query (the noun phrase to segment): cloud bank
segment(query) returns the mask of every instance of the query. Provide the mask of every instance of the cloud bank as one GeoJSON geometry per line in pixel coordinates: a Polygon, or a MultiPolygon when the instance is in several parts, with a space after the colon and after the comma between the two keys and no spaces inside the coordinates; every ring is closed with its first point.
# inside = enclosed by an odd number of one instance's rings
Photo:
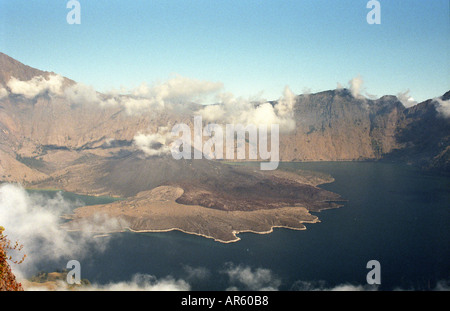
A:
{"type": "Polygon", "coordinates": [[[145,83],[134,89],[128,91],[128,96],[116,97],[114,99],[116,103],[124,107],[128,114],[135,114],[149,109],[156,110],[178,108],[189,103],[203,104],[212,98],[223,88],[223,84],[218,82],[203,81],[184,77],[177,75],[165,82],[155,84],[151,86],[145,83]]]}
{"type": "Polygon", "coordinates": [[[199,112],[203,119],[208,122],[216,122],[222,124],[241,124],[245,126],[250,124],[257,125],[266,125],[270,127],[271,124],[279,124],[281,132],[288,132],[295,129],[295,121],[293,108],[295,104],[296,98],[295,94],[286,85],[282,97],[276,102],[268,102],[265,100],[250,100],[239,97],[238,99],[229,93],[223,93],[218,96],[218,100],[221,104],[204,106],[199,112]]]}
{"type": "Polygon", "coordinates": [[[49,262],[63,258],[80,259],[87,255],[95,250],[104,250],[108,241],[107,239],[96,239],[92,236],[97,229],[108,231],[116,225],[114,219],[98,218],[94,227],[87,223],[83,223],[79,232],[68,232],[62,228],[62,215],[69,214],[73,208],[81,206],[81,203],[66,201],[59,192],[52,199],[39,194],[29,194],[20,185],[4,184],[0,187],[0,224],[6,229],[5,233],[11,241],[17,241],[24,246],[22,252],[28,256],[21,265],[13,265],[14,272],[23,277],[34,270],[37,265],[42,262],[49,262]]]}
{"type": "MultiPolygon", "coordinates": [[[[176,279],[170,276],[158,279],[157,277],[147,274],[136,274],[128,281],[113,282],[106,284],[98,284],[96,283],[78,288],[79,290],[86,291],[187,291],[191,290],[191,286],[185,281],[181,279],[176,279]]],[[[58,280],[54,289],[56,291],[62,291],[75,290],[68,286],[67,282],[58,280]]],[[[44,291],[49,290],[45,287],[31,284],[25,287],[25,291],[44,291]]]]}
{"type": "Polygon", "coordinates": [[[99,95],[92,86],[85,85],[81,83],[77,83],[67,88],[64,91],[64,95],[68,101],[72,104],[78,105],[87,104],[101,104],[102,100],[99,95]]]}
{"type": "Polygon", "coordinates": [[[54,74],[46,78],[42,76],[34,76],[31,80],[27,81],[21,81],[13,77],[8,81],[7,85],[10,89],[12,94],[21,95],[29,99],[31,99],[39,95],[41,95],[47,92],[50,94],[61,95],[64,78],[59,75],[54,74]]]}
{"type": "Polygon", "coordinates": [[[276,291],[281,284],[281,280],[269,269],[261,268],[252,269],[251,267],[242,265],[236,266],[232,264],[227,264],[227,268],[222,272],[228,275],[230,283],[233,285],[226,290],[231,290],[268,291],[276,291]]]}
{"type": "MultiPolygon", "coordinates": [[[[223,83],[198,80],[176,75],[165,82],[161,82],[150,85],[143,83],[136,88],[128,90],[123,89],[119,92],[113,90],[104,94],[104,96],[100,96],[92,86],[88,86],[81,83],[77,83],[63,88],[64,79],[61,75],[52,74],[46,78],[42,76],[36,76],[27,81],[21,81],[12,76],[7,85],[10,89],[12,94],[24,96],[25,98],[32,99],[47,92],[52,96],[60,96],[64,97],[72,104],[98,104],[104,106],[118,105],[124,107],[128,114],[132,114],[139,113],[145,110],[154,109],[166,109],[194,102],[198,104],[205,103],[216,95],[223,87],[223,83]]],[[[0,88],[0,96],[7,96],[6,89],[0,88]]]]}
{"type": "Polygon", "coordinates": [[[189,291],[192,287],[184,280],[180,279],[176,279],[170,276],[159,279],[152,275],[144,274],[135,274],[130,281],[126,281],[114,283],[110,283],[105,285],[101,285],[95,284],[89,287],[88,290],[97,291],[189,291]]]}

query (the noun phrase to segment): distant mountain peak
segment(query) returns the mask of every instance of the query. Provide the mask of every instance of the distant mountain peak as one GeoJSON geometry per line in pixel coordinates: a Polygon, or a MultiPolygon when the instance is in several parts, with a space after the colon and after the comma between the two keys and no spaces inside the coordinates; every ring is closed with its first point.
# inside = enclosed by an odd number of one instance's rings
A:
{"type": "Polygon", "coordinates": [[[446,101],[450,99],[450,91],[449,91],[445,93],[441,98],[443,101],[446,101]]]}
{"type": "MultiPolygon", "coordinates": [[[[54,72],[44,71],[28,66],[5,54],[0,52],[0,86],[7,87],[8,83],[13,76],[16,80],[24,81],[28,81],[36,77],[41,76],[48,80],[49,76],[56,75],[54,72]]],[[[63,76],[64,80],[63,85],[66,86],[72,85],[76,82],[63,76]]]]}
{"type": "Polygon", "coordinates": [[[17,79],[22,81],[26,81],[31,79],[36,76],[42,76],[46,77],[52,73],[40,70],[26,65],[20,62],[5,54],[0,52],[0,84],[6,86],[11,77],[15,77],[17,79]]]}

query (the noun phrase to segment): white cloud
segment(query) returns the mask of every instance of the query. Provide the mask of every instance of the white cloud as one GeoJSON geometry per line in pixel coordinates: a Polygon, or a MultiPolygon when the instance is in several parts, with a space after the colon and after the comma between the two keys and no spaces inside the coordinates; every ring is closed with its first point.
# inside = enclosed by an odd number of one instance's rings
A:
{"type": "MultiPolygon", "coordinates": [[[[176,279],[170,276],[159,279],[153,275],[143,274],[135,274],[130,281],[111,282],[107,284],[96,284],[96,283],[80,287],[70,288],[66,282],[61,280],[55,282],[55,287],[51,290],[60,291],[74,290],[91,291],[187,291],[191,290],[190,284],[181,279],[176,279]]],[[[49,290],[49,288],[42,286],[35,286],[33,283],[24,288],[27,291],[42,291],[49,290]]]]}
{"type": "Polygon", "coordinates": [[[327,290],[330,291],[362,291],[371,290],[375,290],[375,287],[369,288],[365,287],[361,285],[343,284],[341,284],[327,290]]]}
{"type": "MultiPolygon", "coordinates": [[[[378,97],[377,95],[371,94],[366,91],[365,87],[363,87],[364,83],[364,81],[360,74],[350,80],[348,83],[348,87],[353,97],[362,101],[362,107],[366,109],[368,109],[369,106],[367,102],[367,98],[373,100],[377,99],[378,97]]],[[[338,82],[337,89],[342,89],[342,85],[338,82]]]]}
{"type": "Polygon", "coordinates": [[[158,102],[145,98],[135,98],[127,96],[123,96],[125,97],[120,97],[118,102],[121,106],[125,107],[127,114],[131,115],[140,113],[146,110],[159,111],[163,108],[164,108],[164,103],[162,102],[158,102]]]}
{"type": "Polygon", "coordinates": [[[398,93],[397,96],[397,97],[402,104],[407,108],[409,108],[417,104],[417,103],[412,96],[409,95],[410,90],[406,90],[408,91],[398,93]]]}
{"type": "Polygon", "coordinates": [[[223,272],[228,275],[230,283],[235,284],[226,290],[239,290],[262,291],[273,291],[277,290],[281,284],[281,280],[269,269],[259,268],[253,269],[247,266],[236,266],[232,264],[228,264],[227,269],[223,272]]]}
{"type": "Polygon", "coordinates": [[[159,112],[164,110],[171,109],[178,111],[193,102],[200,104],[207,102],[223,87],[222,83],[197,80],[177,75],[167,81],[161,83],[157,83],[151,86],[144,82],[136,88],[129,90],[122,87],[119,91],[115,90],[105,93],[106,98],[100,101],[101,106],[109,106],[118,105],[123,106],[128,115],[133,115],[147,111],[159,112]]]}
{"type": "Polygon", "coordinates": [[[98,94],[92,86],[88,86],[81,83],[77,83],[65,89],[64,94],[69,102],[73,104],[79,105],[87,103],[100,104],[101,100],[98,94]]]}
{"type": "Polygon", "coordinates": [[[12,76],[7,85],[10,89],[12,94],[22,95],[27,98],[31,99],[48,91],[52,95],[62,95],[62,86],[64,81],[63,77],[59,75],[53,74],[46,78],[42,76],[34,76],[31,80],[25,81],[21,81],[12,76]]]}
{"type": "Polygon", "coordinates": [[[185,281],[181,279],[176,279],[170,276],[161,279],[157,279],[154,275],[141,274],[137,274],[133,276],[132,281],[126,281],[114,283],[110,283],[105,285],[100,285],[94,284],[86,288],[86,290],[101,291],[189,291],[191,288],[189,284],[185,281]]]}
{"type": "Polygon", "coordinates": [[[295,104],[296,97],[292,91],[286,85],[283,94],[277,102],[273,104],[263,100],[255,102],[242,98],[235,98],[232,94],[228,93],[219,94],[218,98],[221,103],[220,105],[210,105],[206,106],[199,111],[205,121],[214,122],[219,122],[222,124],[241,124],[245,126],[250,124],[257,125],[264,125],[279,124],[281,132],[287,132],[292,131],[295,127],[294,113],[293,108],[295,104]]]}
{"type": "Polygon", "coordinates": [[[94,233],[97,229],[103,232],[116,225],[112,219],[100,217],[95,218],[95,225],[86,223],[80,224],[80,231],[71,233],[63,229],[61,215],[70,214],[72,209],[82,204],[65,200],[59,192],[53,199],[39,194],[28,194],[20,185],[4,184],[0,186],[0,224],[5,228],[5,232],[11,241],[17,241],[24,246],[22,252],[28,256],[21,265],[14,265],[12,269],[18,269],[17,273],[21,276],[33,271],[36,264],[43,261],[51,261],[66,257],[72,257],[69,259],[80,259],[94,249],[102,251],[108,240],[92,238],[94,233]]]}
{"type": "Polygon", "coordinates": [[[171,133],[167,127],[159,127],[157,133],[147,134],[139,133],[133,137],[133,141],[136,147],[143,151],[147,156],[159,156],[171,153],[170,152],[170,144],[175,140],[171,133]]]}
{"type": "Polygon", "coordinates": [[[296,281],[291,288],[291,290],[298,291],[374,291],[378,290],[378,285],[356,285],[347,283],[341,284],[335,285],[337,286],[331,287],[327,286],[325,281],[296,281]]]}
{"type": "Polygon", "coordinates": [[[203,81],[180,76],[180,74],[162,83],[158,83],[150,86],[144,82],[138,87],[130,91],[128,96],[122,97],[119,103],[124,106],[129,114],[138,113],[146,109],[166,109],[194,102],[198,104],[204,103],[211,99],[219,90],[223,88],[223,84],[218,82],[203,81]]]}
{"type": "Polygon", "coordinates": [[[361,76],[359,75],[356,77],[352,78],[349,82],[349,87],[352,94],[354,98],[360,98],[362,97],[361,93],[363,89],[363,86],[364,82],[361,76]]]}
{"type": "MultiPolygon", "coordinates": [[[[20,81],[12,76],[7,84],[13,94],[21,95],[30,99],[47,92],[51,95],[64,95],[68,101],[74,104],[93,103],[97,103],[101,105],[119,105],[124,106],[128,114],[135,114],[147,110],[159,110],[177,107],[181,105],[188,104],[194,102],[200,104],[207,102],[220,90],[223,88],[223,84],[218,82],[203,81],[180,76],[176,75],[172,78],[164,82],[155,84],[151,86],[145,83],[134,89],[127,91],[123,88],[119,92],[114,90],[105,94],[105,98],[101,98],[92,86],[88,86],[81,83],[77,83],[67,88],[63,89],[64,78],[62,76],[53,74],[46,78],[42,76],[36,76],[27,81],[20,81]]],[[[0,88],[0,98],[7,95],[6,89],[0,88]]]]}
{"type": "MultiPolygon", "coordinates": [[[[348,88],[354,98],[359,100],[359,104],[360,103],[362,108],[366,109],[370,108],[367,100],[368,98],[373,100],[377,98],[377,96],[369,93],[366,90],[363,86],[364,85],[364,81],[360,74],[350,80],[347,84],[348,84],[348,88]]],[[[344,86],[340,83],[338,81],[337,85],[336,90],[340,90],[344,89],[344,86]]]]}
{"type": "Polygon", "coordinates": [[[436,98],[432,101],[434,101],[436,109],[441,116],[445,118],[449,118],[450,116],[450,100],[447,100],[445,101],[440,98],[436,98]]]}

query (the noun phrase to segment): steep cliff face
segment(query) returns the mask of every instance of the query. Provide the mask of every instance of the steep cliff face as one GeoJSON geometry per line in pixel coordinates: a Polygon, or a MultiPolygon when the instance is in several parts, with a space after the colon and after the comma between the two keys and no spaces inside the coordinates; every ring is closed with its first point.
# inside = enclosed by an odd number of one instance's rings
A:
{"type": "Polygon", "coordinates": [[[328,161],[351,160],[378,159],[383,155],[399,147],[395,134],[396,128],[403,118],[404,107],[395,96],[385,96],[377,100],[353,97],[348,89],[327,91],[313,94],[299,96],[294,107],[295,111],[296,128],[294,132],[281,137],[280,150],[282,160],[289,161],[328,161]]]}
{"type": "Polygon", "coordinates": [[[431,99],[404,110],[404,117],[402,121],[396,129],[395,134],[396,139],[401,147],[384,157],[387,159],[407,162],[428,169],[438,170],[450,173],[450,118],[438,111],[440,105],[439,101],[448,101],[450,98],[450,92],[448,92],[437,99],[431,99]]]}

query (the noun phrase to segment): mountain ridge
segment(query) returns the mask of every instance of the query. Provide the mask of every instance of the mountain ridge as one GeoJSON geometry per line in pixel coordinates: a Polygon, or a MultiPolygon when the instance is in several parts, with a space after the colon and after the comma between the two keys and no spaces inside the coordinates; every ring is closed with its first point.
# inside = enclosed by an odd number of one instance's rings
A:
{"type": "MultiPolygon", "coordinates": [[[[144,111],[138,114],[128,114],[122,106],[105,106],[97,103],[77,104],[68,101],[65,97],[70,86],[77,86],[76,82],[64,77],[60,96],[44,92],[30,98],[12,93],[7,83],[11,77],[26,81],[41,76],[48,79],[53,73],[29,67],[0,52],[0,87],[7,89],[8,95],[0,97],[0,151],[4,160],[0,165],[0,177],[2,181],[19,181],[31,182],[48,178],[69,163],[69,159],[76,161],[85,156],[111,157],[121,151],[134,149],[133,139],[137,133],[157,131],[159,126],[169,127],[180,122],[192,125],[191,116],[169,109],[165,111],[144,111]],[[80,152],[76,156],[71,151],[80,152]]],[[[423,168],[449,172],[449,118],[440,117],[434,100],[430,99],[408,108],[395,96],[387,95],[374,99],[355,97],[348,88],[295,95],[291,113],[296,126],[292,131],[280,134],[280,161],[344,161],[377,160],[397,161],[417,165],[423,168]]],[[[450,91],[438,98],[444,101],[450,99],[450,91]]],[[[190,112],[194,113],[199,106],[190,106],[190,112]]],[[[279,101],[271,101],[272,108],[277,105],[279,101]]],[[[95,96],[106,96],[97,92],[95,96]]]]}

